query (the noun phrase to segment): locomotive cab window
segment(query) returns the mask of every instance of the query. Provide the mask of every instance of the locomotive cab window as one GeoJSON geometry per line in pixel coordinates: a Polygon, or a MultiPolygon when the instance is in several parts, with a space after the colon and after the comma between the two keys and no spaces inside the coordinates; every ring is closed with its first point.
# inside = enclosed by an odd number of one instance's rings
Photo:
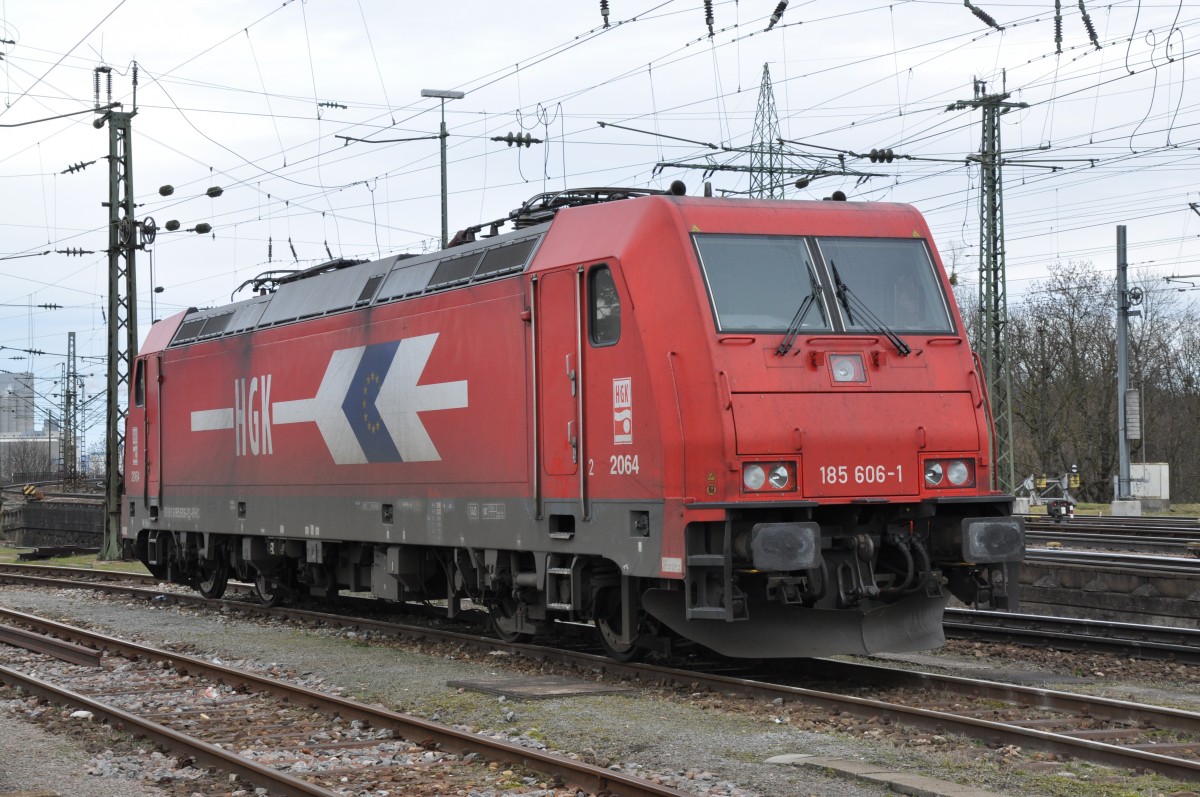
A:
{"type": "Polygon", "coordinates": [[[609,346],[618,342],[621,330],[620,300],[612,273],[608,266],[598,266],[591,269],[588,275],[589,317],[589,337],[593,346],[609,346]]]}
{"type": "Polygon", "coordinates": [[[139,407],[144,406],[145,402],[145,360],[140,359],[136,361],[135,369],[134,388],[134,404],[139,407]]]}
{"type": "Polygon", "coordinates": [[[748,331],[785,332],[796,321],[797,330],[826,331],[830,329],[824,301],[807,242],[800,236],[721,234],[697,234],[693,237],[710,298],[718,330],[722,332],[748,331]]]}
{"type": "Polygon", "coordinates": [[[836,286],[840,282],[846,289],[839,293],[838,307],[847,331],[874,331],[881,324],[896,332],[933,333],[954,333],[948,305],[927,247],[922,240],[907,239],[821,238],[816,241],[836,286]]]}

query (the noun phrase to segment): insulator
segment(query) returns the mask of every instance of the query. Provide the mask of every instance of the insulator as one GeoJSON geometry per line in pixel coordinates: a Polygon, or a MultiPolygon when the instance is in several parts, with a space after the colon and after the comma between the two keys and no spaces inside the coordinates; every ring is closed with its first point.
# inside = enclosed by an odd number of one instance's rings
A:
{"type": "Polygon", "coordinates": [[[212,228],[210,224],[206,223],[198,223],[194,229],[197,234],[206,234],[211,232],[212,228]]]}
{"type": "Polygon", "coordinates": [[[181,225],[179,221],[173,219],[166,222],[165,229],[172,232],[179,230],[181,225]]]}
{"type": "Polygon", "coordinates": [[[326,239],[323,243],[327,253],[327,257],[331,260],[333,259],[332,256],[332,255],[326,239]]]}
{"type": "Polygon", "coordinates": [[[164,197],[171,196],[174,192],[175,188],[171,185],[167,184],[162,186],[157,190],[159,194],[164,197]]]}
{"type": "Polygon", "coordinates": [[[1078,0],[1078,4],[1084,24],[1090,39],[1093,44],[1097,49],[1101,49],[1094,26],[1084,4],[1084,0],[1078,0]]]}
{"type": "Polygon", "coordinates": [[[294,246],[290,237],[288,239],[288,244],[292,254],[295,262],[298,262],[298,257],[294,246]]]}
{"type": "Polygon", "coordinates": [[[608,0],[600,0],[600,10],[603,20],[603,28],[610,28],[609,17],[609,4],[608,0]]]}
{"type": "Polygon", "coordinates": [[[271,237],[269,237],[268,242],[268,262],[272,262],[273,256],[273,241],[271,237]]]}
{"type": "Polygon", "coordinates": [[[704,0],[706,22],[710,38],[714,35],[713,27],[714,21],[712,0],[704,0]]]}
{"type": "Polygon", "coordinates": [[[207,189],[206,193],[208,197],[213,198],[220,197],[223,193],[223,189],[218,186],[212,186],[207,189]]]}
{"type": "Polygon", "coordinates": [[[781,0],[770,18],[769,23],[766,29],[768,31],[772,29],[780,20],[788,4],[789,0],[781,0]]]}
{"type": "Polygon", "coordinates": [[[999,25],[991,16],[981,9],[971,4],[969,0],[964,0],[964,5],[979,19],[989,26],[997,30],[1003,30],[1003,27],[999,25]]]}
{"type": "Polygon", "coordinates": [[[1054,17],[1056,52],[1062,54],[1062,25],[1061,0],[1055,0],[1055,19],[1054,17]]]}
{"type": "Polygon", "coordinates": [[[894,153],[892,149],[888,148],[882,152],[883,158],[885,162],[889,163],[893,162],[894,158],[894,153]]]}
{"type": "Polygon", "coordinates": [[[527,133],[523,134],[510,132],[503,136],[495,136],[490,139],[499,142],[504,142],[510,147],[514,145],[518,147],[531,147],[532,143],[543,143],[542,140],[534,138],[531,134],[527,133]]]}

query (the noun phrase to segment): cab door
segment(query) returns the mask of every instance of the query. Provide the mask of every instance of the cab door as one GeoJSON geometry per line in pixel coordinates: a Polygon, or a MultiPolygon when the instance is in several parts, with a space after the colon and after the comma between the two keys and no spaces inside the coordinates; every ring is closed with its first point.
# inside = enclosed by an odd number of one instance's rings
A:
{"type": "Polygon", "coordinates": [[[142,445],[145,489],[144,499],[147,506],[157,506],[161,498],[161,451],[162,445],[161,402],[162,370],[161,354],[155,354],[139,362],[144,364],[144,385],[142,389],[145,402],[144,413],[145,421],[142,445]]]}
{"type": "Polygon", "coordinates": [[[544,273],[534,279],[534,330],[536,353],[536,391],[538,406],[539,466],[543,497],[548,500],[578,499],[581,435],[579,411],[581,376],[580,351],[579,274],[575,268],[544,273]]]}
{"type": "Polygon", "coordinates": [[[584,502],[583,435],[583,378],[581,309],[582,269],[571,268],[545,272],[533,279],[535,372],[536,418],[539,484],[535,486],[537,516],[548,515],[551,535],[564,538],[574,537],[576,520],[587,520],[587,506],[584,502]]]}

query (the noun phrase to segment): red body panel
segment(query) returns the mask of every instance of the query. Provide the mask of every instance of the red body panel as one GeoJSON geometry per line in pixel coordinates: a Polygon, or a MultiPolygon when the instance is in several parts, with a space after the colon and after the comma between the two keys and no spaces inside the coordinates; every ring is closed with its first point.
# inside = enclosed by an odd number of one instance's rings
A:
{"type": "MultiPolygon", "coordinates": [[[[347,313],[162,353],[162,417],[169,447],[188,455],[167,457],[161,478],[168,492],[229,491],[344,495],[347,490],[368,493],[371,487],[420,486],[422,495],[453,496],[466,487],[471,494],[527,492],[530,477],[527,385],[524,378],[527,347],[519,315],[524,307],[518,281],[511,280],[400,305],[389,305],[365,313],[347,313]],[[435,448],[432,459],[339,464],[317,421],[284,421],[282,404],[317,397],[335,352],[437,336],[426,359],[415,355],[412,374],[391,373],[392,378],[409,380],[416,391],[431,385],[462,383],[462,405],[415,413],[435,448]],[[195,428],[194,412],[228,413],[232,421],[206,424],[223,428],[195,428]]],[[[361,376],[342,380],[361,391],[378,390],[378,374],[366,368],[361,376]]],[[[377,436],[387,433],[376,424],[368,424],[377,436]]],[[[131,428],[136,428],[136,415],[131,413],[131,428]]]]}

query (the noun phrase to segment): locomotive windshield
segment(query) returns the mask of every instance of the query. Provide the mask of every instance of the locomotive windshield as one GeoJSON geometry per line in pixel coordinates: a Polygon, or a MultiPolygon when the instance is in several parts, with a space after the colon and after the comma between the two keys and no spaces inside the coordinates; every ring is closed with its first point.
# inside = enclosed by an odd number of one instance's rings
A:
{"type": "MultiPolygon", "coordinates": [[[[711,298],[718,329],[722,331],[784,331],[788,328],[804,300],[814,293],[814,267],[805,239],[798,236],[696,234],[694,239],[711,298]]],[[[823,301],[816,301],[803,316],[800,329],[827,332],[830,328],[823,301]]]]}
{"type": "Polygon", "coordinates": [[[758,331],[788,333],[833,330],[852,332],[954,333],[951,315],[929,252],[923,240],[887,238],[808,238],[797,236],[721,234],[693,234],[693,238],[712,303],[718,332],[758,331]],[[798,310],[810,296],[817,298],[801,314],[798,310]],[[840,282],[847,290],[833,291],[840,282]],[[799,318],[794,330],[788,328],[799,318]]]}
{"type": "Polygon", "coordinates": [[[843,322],[847,331],[874,330],[877,324],[870,318],[871,313],[888,329],[901,332],[953,332],[953,327],[949,311],[926,246],[922,240],[896,239],[818,238],[817,243],[823,258],[857,300],[869,309],[869,313],[855,313],[842,306],[843,322]]]}

